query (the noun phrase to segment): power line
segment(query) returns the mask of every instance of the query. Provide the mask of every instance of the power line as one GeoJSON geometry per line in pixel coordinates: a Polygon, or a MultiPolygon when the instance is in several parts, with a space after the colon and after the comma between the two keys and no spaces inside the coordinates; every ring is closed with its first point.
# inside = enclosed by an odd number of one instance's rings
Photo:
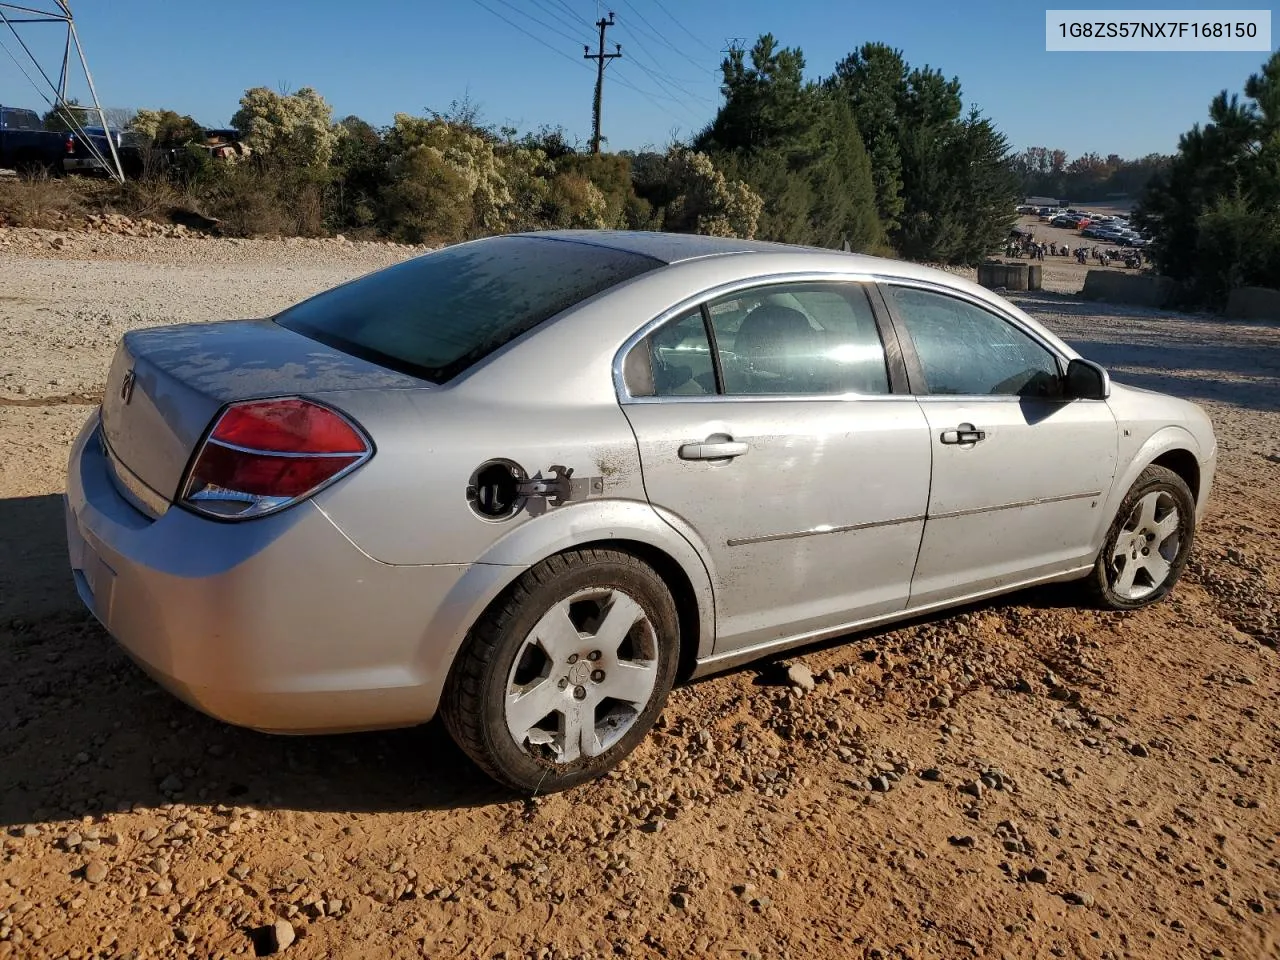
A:
{"type": "Polygon", "coordinates": [[[586,66],[582,62],[570,56],[555,46],[489,7],[480,0],[473,0],[476,5],[502,20],[526,36],[577,66],[586,66]]]}
{"type": "Polygon", "coordinates": [[[514,12],[555,33],[573,43],[581,43],[581,37],[575,37],[555,26],[537,18],[507,0],[493,0],[514,12]]]}
{"type": "MultiPolygon", "coordinates": [[[[569,14],[572,19],[581,20],[581,15],[570,7],[565,0],[551,0],[555,3],[569,14]]],[[[583,21],[583,23],[589,23],[589,21],[583,21]]]]}
{"type": "MultiPolygon", "coordinates": [[[[695,123],[700,120],[685,101],[690,98],[705,99],[677,87],[678,95],[671,95],[661,92],[661,87],[657,90],[646,90],[624,75],[614,73],[614,80],[617,84],[641,96],[660,110],[670,112],[673,104],[694,119],[695,123]]],[[[491,7],[483,0],[473,0],[474,3],[486,12],[498,18],[530,39],[572,63],[585,66],[584,60],[604,54],[602,44],[597,55],[592,55],[588,52],[582,61],[567,54],[558,47],[527,27],[513,20],[498,10],[491,7]]],[[[490,0],[516,12],[545,28],[551,29],[558,35],[575,42],[579,42],[535,17],[512,7],[508,0],[490,0]]],[[[663,80],[637,61],[637,68],[642,70],[655,81],[663,80]]],[[[619,53],[603,55],[608,59],[616,58],[619,53]]],[[[569,9],[563,0],[551,0],[569,9]]]]}
{"type": "Polygon", "coordinates": [[[696,99],[708,103],[715,102],[690,90],[683,84],[698,82],[669,76],[664,77],[656,75],[663,72],[655,53],[640,42],[637,36],[633,34],[631,38],[635,47],[646,54],[649,67],[645,67],[645,58],[633,55],[631,59],[645,72],[650,74],[661,86],[687,98],[696,99]]]}
{"type": "MultiPolygon", "coordinates": [[[[629,34],[633,45],[647,56],[654,69],[661,70],[658,56],[652,49],[641,42],[639,33],[633,32],[629,34]]],[[[696,80],[683,77],[674,77],[667,73],[667,81],[683,89],[685,83],[702,83],[696,80]]],[[[689,96],[701,99],[697,94],[684,89],[689,96]]],[[[618,26],[631,30],[630,24],[619,23],[618,26]]],[[[631,58],[635,60],[640,58],[631,58]]]]}
{"type": "Polygon", "coordinates": [[[633,56],[632,61],[636,67],[650,79],[663,93],[664,98],[682,104],[686,101],[692,99],[699,100],[709,105],[714,102],[692,93],[671,83],[633,56]]]}
{"type": "Polygon", "coordinates": [[[696,42],[705,48],[714,52],[713,48],[703,40],[694,34],[668,10],[661,0],[654,0],[655,4],[674,22],[679,26],[681,30],[696,42]]]}
{"type": "Polygon", "coordinates": [[[696,123],[702,122],[696,113],[685,102],[683,98],[670,96],[657,90],[645,90],[621,74],[615,74],[614,78],[615,82],[629,89],[643,97],[660,110],[669,112],[673,109],[673,105],[681,110],[696,123]]]}
{"type": "MultiPolygon", "coordinates": [[[[579,20],[575,22],[566,17],[558,10],[547,3],[546,0],[531,0],[535,5],[545,13],[553,18],[559,23],[571,30],[580,30],[588,25],[583,21],[579,20]]],[[[582,42],[580,36],[578,42],[582,42]]]]}
{"type": "Polygon", "coordinates": [[[703,65],[696,59],[676,46],[660,31],[628,0],[620,1],[633,12],[643,26],[640,30],[647,28],[646,35],[650,36],[654,41],[661,44],[701,69],[703,65]]]}
{"type": "MultiPolygon", "coordinates": [[[[670,101],[673,99],[660,94],[652,93],[638,86],[619,74],[615,74],[614,82],[632,91],[645,99],[658,109],[667,113],[671,113],[672,107],[670,103],[661,102],[657,97],[670,101]]],[[[689,116],[695,116],[678,101],[673,101],[684,109],[689,116]]]]}

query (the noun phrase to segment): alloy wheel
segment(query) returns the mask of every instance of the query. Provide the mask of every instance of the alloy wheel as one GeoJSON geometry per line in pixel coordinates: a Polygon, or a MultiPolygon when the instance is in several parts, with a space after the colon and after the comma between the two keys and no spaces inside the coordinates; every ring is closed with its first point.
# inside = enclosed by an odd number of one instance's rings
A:
{"type": "Polygon", "coordinates": [[[625,735],[648,704],[658,679],[658,638],[648,616],[637,601],[617,588],[593,588],[580,591],[557,603],[541,617],[521,645],[506,682],[504,708],[507,727],[514,741],[532,756],[564,765],[602,754],[625,735]]]}
{"type": "Polygon", "coordinates": [[[1123,599],[1133,601],[1140,600],[1159,589],[1168,577],[1181,547],[1181,518],[1176,500],[1167,491],[1154,491],[1142,497],[1136,504],[1117,536],[1107,568],[1112,590],[1123,599]]]}

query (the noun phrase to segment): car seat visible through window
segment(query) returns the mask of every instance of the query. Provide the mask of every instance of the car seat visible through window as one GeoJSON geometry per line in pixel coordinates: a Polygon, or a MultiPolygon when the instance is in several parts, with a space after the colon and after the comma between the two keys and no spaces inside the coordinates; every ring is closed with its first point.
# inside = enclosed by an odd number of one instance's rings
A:
{"type": "Polygon", "coordinates": [[[762,304],[744,318],[735,338],[733,348],[737,363],[733,375],[737,383],[729,383],[730,373],[726,368],[726,390],[731,393],[761,394],[778,393],[811,393],[820,388],[814,381],[816,362],[822,351],[822,335],[798,309],[773,304],[762,304]]]}

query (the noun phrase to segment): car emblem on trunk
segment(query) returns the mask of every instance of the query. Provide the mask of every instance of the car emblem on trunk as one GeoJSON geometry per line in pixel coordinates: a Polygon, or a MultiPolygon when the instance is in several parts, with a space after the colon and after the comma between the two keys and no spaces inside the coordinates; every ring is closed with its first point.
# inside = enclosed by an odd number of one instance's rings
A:
{"type": "Polygon", "coordinates": [[[135,372],[131,368],[123,377],[120,390],[120,396],[126,405],[131,402],[133,392],[136,380],[135,372]]]}

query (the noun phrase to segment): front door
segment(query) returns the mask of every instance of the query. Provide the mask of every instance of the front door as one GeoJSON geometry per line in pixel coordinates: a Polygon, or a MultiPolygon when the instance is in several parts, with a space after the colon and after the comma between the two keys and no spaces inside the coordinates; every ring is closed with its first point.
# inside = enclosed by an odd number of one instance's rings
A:
{"type": "Polygon", "coordinates": [[[1062,370],[1056,354],[1019,325],[973,302],[934,290],[890,284],[883,289],[908,353],[916,357],[914,388],[928,423],[933,452],[933,479],[925,531],[911,591],[911,606],[922,606],[1075,569],[1090,562],[1102,519],[1098,513],[1115,476],[1118,427],[1106,401],[1062,400],[1062,370]]]}
{"type": "Polygon", "coordinates": [[[668,322],[636,346],[625,364],[631,396],[624,398],[624,409],[638,440],[646,493],[655,507],[692,528],[708,556],[716,599],[717,654],[904,609],[928,501],[930,446],[926,419],[903,381],[894,393],[877,322],[862,284],[825,282],[768,285],[720,297],[668,322]]]}

